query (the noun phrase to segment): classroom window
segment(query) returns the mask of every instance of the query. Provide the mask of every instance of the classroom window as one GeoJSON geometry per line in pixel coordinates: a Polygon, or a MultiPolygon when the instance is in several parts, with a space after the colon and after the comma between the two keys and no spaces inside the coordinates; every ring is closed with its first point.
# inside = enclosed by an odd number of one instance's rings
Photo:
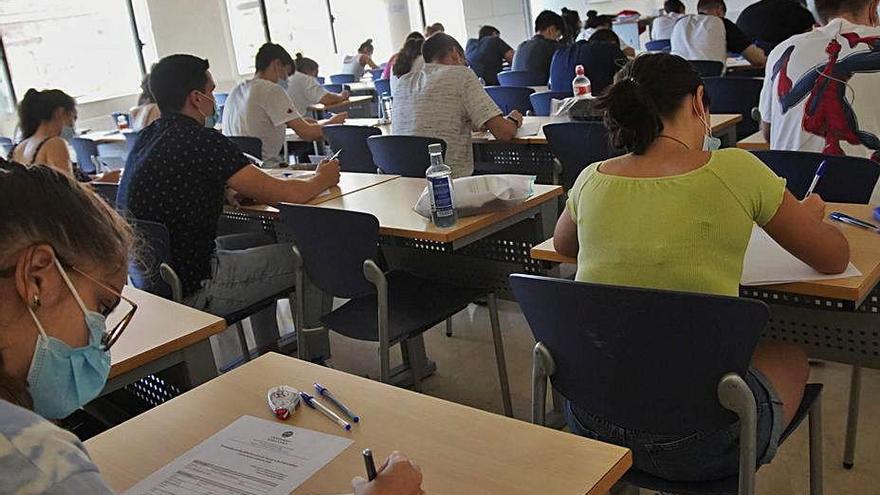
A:
{"type": "Polygon", "coordinates": [[[151,66],[159,59],[147,3],[149,0],[131,0],[133,13],[139,39],[141,43],[141,52],[144,59],[144,71],[149,72],[151,66]]]}
{"type": "MultiPolygon", "coordinates": [[[[5,48],[12,86],[19,100],[29,88],[59,88],[75,97],[80,103],[106,99],[138,92],[141,74],[131,27],[131,22],[126,2],[117,0],[44,0],[37,2],[26,0],[0,0],[0,32],[5,48]]],[[[144,22],[149,23],[146,12],[144,22]]]]}
{"type": "Polygon", "coordinates": [[[258,50],[266,41],[266,37],[260,0],[227,0],[226,4],[235,57],[238,71],[240,75],[251,74],[255,71],[254,59],[258,50]]]}
{"type": "Polygon", "coordinates": [[[438,22],[444,25],[445,32],[463,43],[469,38],[476,37],[476,33],[467,33],[464,15],[463,5],[461,1],[437,0],[421,0],[420,5],[424,14],[424,18],[427,25],[431,25],[438,22]]]}
{"type": "Polygon", "coordinates": [[[334,26],[338,47],[338,56],[335,67],[321,70],[326,74],[334,74],[341,71],[343,56],[356,54],[359,46],[367,39],[372,39],[375,50],[373,58],[378,65],[384,62],[396,51],[398,47],[392,47],[388,28],[389,22],[386,3],[384,0],[330,0],[334,22],[334,26]]]}
{"type": "Polygon", "coordinates": [[[339,57],[334,51],[330,21],[326,0],[266,0],[266,5],[270,32],[272,41],[281,45],[293,56],[300,52],[306,57],[314,59],[319,64],[321,73],[326,75],[338,73],[339,57]]]}

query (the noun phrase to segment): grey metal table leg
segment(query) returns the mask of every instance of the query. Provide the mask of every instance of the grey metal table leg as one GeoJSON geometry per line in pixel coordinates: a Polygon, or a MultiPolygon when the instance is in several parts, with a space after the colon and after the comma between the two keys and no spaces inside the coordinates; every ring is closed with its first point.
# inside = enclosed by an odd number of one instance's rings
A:
{"type": "Polygon", "coordinates": [[[295,322],[297,332],[301,328],[309,331],[305,334],[307,341],[306,347],[309,353],[308,359],[314,361],[326,359],[331,356],[329,338],[329,332],[324,328],[319,318],[332,308],[332,298],[318,288],[305,276],[304,281],[305,290],[304,297],[304,322],[295,322]]]}
{"type": "Polygon", "coordinates": [[[846,428],[846,434],[843,465],[846,469],[852,469],[854,462],[857,434],[858,421],[860,402],[860,392],[862,369],[857,366],[853,366],[851,376],[849,405],[846,428]]]}
{"type": "Polygon", "coordinates": [[[187,376],[190,387],[196,387],[218,376],[218,373],[210,341],[206,339],[202,341],[185,348],[182,352],[187,372],[187,376]]]}

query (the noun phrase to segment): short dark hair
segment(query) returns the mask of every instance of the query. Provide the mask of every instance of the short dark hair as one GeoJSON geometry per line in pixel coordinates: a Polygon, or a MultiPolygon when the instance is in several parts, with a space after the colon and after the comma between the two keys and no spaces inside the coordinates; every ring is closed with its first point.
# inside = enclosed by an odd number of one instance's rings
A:
{"type": "Polygon", "coordinates": [[[699,0],[697,5],[697,9],[699,13],[712,9],[719,8],[726,10],[726,5],[724,0],[699,0]]]}
{"type": "Polygon", "coordinates": [[[358,49],[358,53],[364,53],[369,51],[370,52],[374,51],[373,43],[373,39],[368,39],[360,45],[358,49]]]}
{"type": "Polygon", "coordinates": [[[303,56],[302,53],[296,53],[295,57],[295,70],[299,72],[316,72],[320,69],[318,64],[315,60],[303,56]]]}
{"type": "Polygon", "coordinates": [[[560,33],[565,33],[565,25],[561,16],[553,11],[545,10],[539,14],[535,20],[535,31],[540,32],[552,27],[556,27],[560,33]]]}
{"type": "Polygon", "coordinates": [[[612,26],[615,16],[609,15],[599,15],[597,11],[593,10],[587,11],[587,18],[584,24],[588,28],[594,29],[599,28],[603,26],[612,26]]]}
{"type": "MultiPolygon", "coordinates": [[[[662,118],[675,114],[685,96],[695,94],[703,82],[698,72],[688,61],[678,56],[665,53],[652,53],[642,55],[629,62],[615,77],[615,82],[596,100],[596,108],[604,113],[604,120],[614,147],[626,149],[640,156],[663,131],[662,118]]],[[[708,93],[704,92],[704,102],[708,106],[708,93]]]]}
{"type": "Polygon", "coordinates": [[[27,90],[18,107],[19,126],[23,140],[31,137],[42,123],[52,120],[57,109],[61,108],[68,112],[72,112],[76,107],[76,103],[73,97],[58,89],[51,89],[40,91],[32,88],[27,90]]]}
{"type": "Polygon", "coordinates": [[[460,53],[464,53],[463,49],[456,39],[447,34],[438,32],[432,35],[426,39],[422,47],[422,54],[425,62],[430,63],[439,59],[456,50],[460,53]]]}
{"type": "Polygon", "coordinates": [[[679,0],[666,0],[664,4],[664,11],[667,13],[675,13],[684,14],[686,10],[685,5],[679,0]]]}
{"type": "Polygon", "coordinates": [[[815,9],[820,21],[824,24],[838,15],[846,13],[859,13],[867,7],[871,2],[871,0],[815,0],[815,9]]]}
{"type": "Polygon", "coordinates": [[[481,39],[487,37],[496,35],[500,35],[500,31],[493,26],[486,25],[481,27],[478,34],[478,38],[481,39]]]}
{"type": "Polygon", "coordinates": [[[273,61],[280,60],[283,65],[294,66],[294,62],[287,50],[280,45],[272,43],[266,43],[261,46],[256,55],[255,60],[255,68],[257,71],[261,71],[269,67],[273,61]]]}
{"type": "Polygon", "coordinates": [[[204,91],[208,81],[207,72],[209,68],[209,60],[186,54],[173,54],[165,57],[155,64],[150,74],[149,87],[162,114],[177,113],[182,109],[189,94],[195,90],[204,91]]]}
{"type": "Polygon", "coordinates": [[[425,38],[429,37],[434,34],[440,32],[445,32],[445,28],[443,24],[439,22],[435,22],[425,28],[425,38]]]}
{"type": "Polygon", "coordinates": [[[592,34],[588,40],[588,43],[605,43],[612,44],[619,47],[620,45],[620,38],[613,30],[609,29],[599,29],[592,34]]]}

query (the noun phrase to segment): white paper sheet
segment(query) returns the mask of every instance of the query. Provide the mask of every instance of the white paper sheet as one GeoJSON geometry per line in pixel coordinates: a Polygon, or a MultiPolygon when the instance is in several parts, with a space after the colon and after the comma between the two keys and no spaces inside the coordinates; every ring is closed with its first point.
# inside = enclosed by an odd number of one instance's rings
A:
{"type": "Polygon", "coordinates": [[[818,272],[789,253],[775,241],[762,228],[754,225],[749,245],[745,257],[741,285],[749,286],[808,281],[837,279],[860,276],[861,272],[851,263],[843,274],[827,275],[818,272]]]}
{"type": "Polygon", "coordinates": [[[287,495],[354,442],[349,439],[243,415],[238,420],[176,459],[127,491],[125,495],[287,495]]]}
{"type": "Polygon", "coordinates": [[[517,137],[519,138],[535,136],[538,134],[541,128],[541,122],[536,122],[524,121],[521,127],[517,131],[517,137]]]}

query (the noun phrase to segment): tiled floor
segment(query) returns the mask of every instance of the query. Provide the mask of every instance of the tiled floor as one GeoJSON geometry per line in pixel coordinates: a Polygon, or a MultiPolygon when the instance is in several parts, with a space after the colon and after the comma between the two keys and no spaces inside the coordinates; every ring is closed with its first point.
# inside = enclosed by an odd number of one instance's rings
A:
{"type": "MultiPolygon", "coordinates": [[[[811,381],[825,383],[824,404],[825,493],[830,495],[843,494],[859,495],[880,494],[880,374],[877,370],[864,370],[863,379],[860,434],[855,469],[847,471],[841,465],[849,383],[849,367],[835,363],[821,363],[813,368],[811,381]]],[[[474,305],[454,318],[454,337],[446,338],[441,325],[425,334],[429,357],[438,363],[437,373],[423,382],[423,393],[497,413],[502,411],[487,310],[474,305]]],[[[523,316],[516,303],[500,302],[501,319],[515,414],[518,419],[529,420],[530,411],[531,351],[534,341],[523,316]]],[[[758,475],[758,493],[762,495],[800,495],[809,493],[808,471],[807,428],[805,423],[781,448],[773,463],[763,468],[758,475]]],[[[374,377],[378,375],[377,346],[373,344],[353,341],[337,335],[332,335],[333,367],[354,373],[374,377]]],[[[400,362],[399,351],[392,356],[392,366],[400,362]]]]}

